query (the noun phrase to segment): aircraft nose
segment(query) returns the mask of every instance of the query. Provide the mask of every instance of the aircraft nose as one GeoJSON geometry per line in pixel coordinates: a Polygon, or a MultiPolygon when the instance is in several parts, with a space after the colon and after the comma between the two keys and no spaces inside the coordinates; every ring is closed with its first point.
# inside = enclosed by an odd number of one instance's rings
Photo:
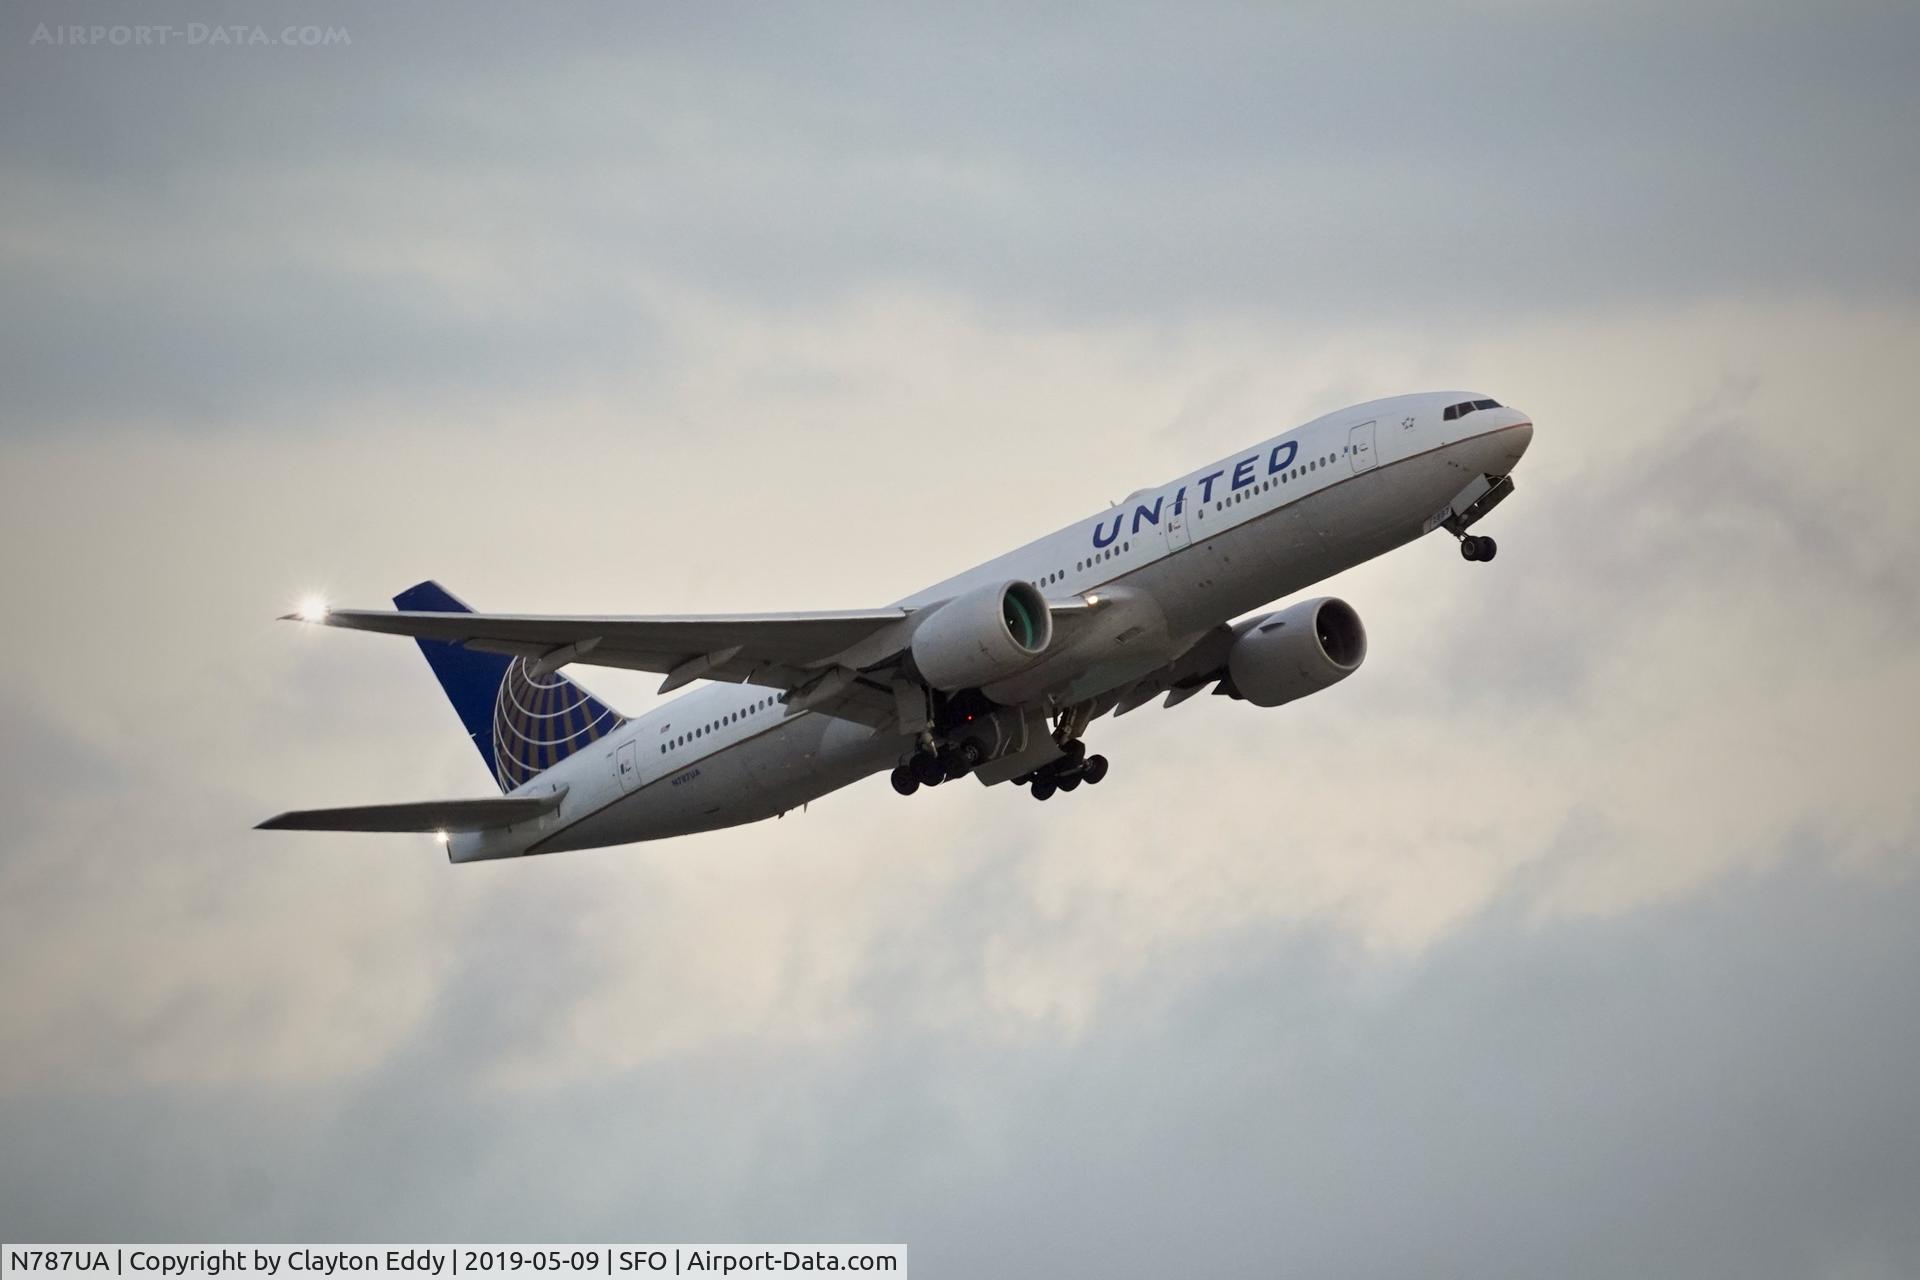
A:
{"type": "Polygon", "coordinates": [[[1533,434],[1533,424],[1530,416],[1518,410],[1512,410],[1516,420],[1511,427],[1501,432],[1501,437],[1507,448],[1512,463],[1517,463],[1530,444],[1533,434]]]}

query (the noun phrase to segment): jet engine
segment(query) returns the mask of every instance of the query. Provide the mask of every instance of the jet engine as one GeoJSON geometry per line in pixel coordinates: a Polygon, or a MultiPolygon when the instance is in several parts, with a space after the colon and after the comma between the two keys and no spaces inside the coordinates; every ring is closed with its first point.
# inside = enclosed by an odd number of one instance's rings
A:
{"type": "Polygon", "coordinates": [[[1325,688],[1352,674],[1364,661],[1367,649],[1366,633],[1357,612],[1341,599],[1328,597],[1306,600],[1256,620],[1235,639],[1228,653],[1227,666],[1233,690],[1257,706],[1273,708],[1325,688]]]}
{"type": "Polygon", "coordinates": [[[1052,616],[1041,593],[1028,582],[1015,580],[975,587],[938,606],[912,634],[911,655],[916,670],[931,687],[948,692],[980,686],[1013,675],[1039,659],[1052,640],[1052,616]]]}

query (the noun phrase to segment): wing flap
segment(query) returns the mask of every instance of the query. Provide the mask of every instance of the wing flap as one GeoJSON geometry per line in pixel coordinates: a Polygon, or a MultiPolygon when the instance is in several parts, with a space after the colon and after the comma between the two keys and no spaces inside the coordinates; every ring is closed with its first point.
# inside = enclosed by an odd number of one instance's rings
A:
{"type": "Polygon", "coordinates": [[[534,819],[557,808],[566,792],[564,788],[554,793],[535,797],[497,797],[429,801],[284,812],[257,825],[256,829],[401,833],[470,832],[509,826],[534,819]]]}

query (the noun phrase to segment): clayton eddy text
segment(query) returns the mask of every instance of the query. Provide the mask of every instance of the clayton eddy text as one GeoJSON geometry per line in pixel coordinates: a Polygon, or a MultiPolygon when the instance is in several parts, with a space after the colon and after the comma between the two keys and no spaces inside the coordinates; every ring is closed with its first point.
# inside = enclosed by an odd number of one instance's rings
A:
{"type": "Polygon", "coordinates": [[[447,1274],[452,1255],[424,1249],[393,1249],[378,1253],[297,1249],[286,1252],[284,1258],[275,1252],[228,1249],[191,1254],[131,1252],[128,1258],[128,1270],[163,1276],[216,1276],[232,1271],[272,1276],[283,1269],[294,1274],[335,1275],[348,1272],[407,1273],[435,1276],[447,1274]]]}

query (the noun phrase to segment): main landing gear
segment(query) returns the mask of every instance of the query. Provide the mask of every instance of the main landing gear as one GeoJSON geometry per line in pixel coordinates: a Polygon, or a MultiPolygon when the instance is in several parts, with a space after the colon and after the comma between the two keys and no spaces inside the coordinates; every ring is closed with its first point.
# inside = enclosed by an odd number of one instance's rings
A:
{"type": "Polygon", "coordinates": [[[1072,792],[1084,782],[1088,786],[1098,785],[1107,775],[1109,763],[1103,755],[1087,755],[1084,743],[1076,739],[1067,744],[1063,757],[1016,781],[1028,782],[1033,799],[1044,801],[1051,798],[1056,792],[1072,792]]]}
{"type": "Polygon", "coordinates": [[[1466,534],[1460,537],[1460,548],[1463,558],[1469,561],[1483,562],[1493,560],[1497,552],[1497,544],[1491,536],[1466,534]]]}
{"type": "Polygon", "coordinates": [[[935,787],[945,781],[963,778],[973,771],[983,760],[983,752],[977,743],[968,740],[957,745],[931,750],[923,748],[905,763],[896,767],[890,775],[892,786],[902,796],[911,796],[922,786],[935,787]]]}

